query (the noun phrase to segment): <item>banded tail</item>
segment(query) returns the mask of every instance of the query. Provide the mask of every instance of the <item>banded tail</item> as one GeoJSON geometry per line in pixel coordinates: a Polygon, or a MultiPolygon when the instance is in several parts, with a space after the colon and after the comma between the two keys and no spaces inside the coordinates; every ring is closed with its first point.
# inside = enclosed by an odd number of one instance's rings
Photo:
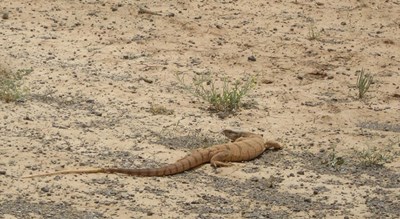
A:
{"type": "Polygon", "coordinates": [[[81,174],[104,173],[119,173],[134,176],[150,177],[153,176],[163,176],[172,175],[186,171],[206,163],[210,162],[214,150],[211,148],[206,149],[201,149],[179,160],[174,163],[170,164],[157,168],[132,169],[126,168],[97,168],[74,170],[66,170],[49,173],[38,174],[22,177],[23,178],[30,178],[43,176],[47,176],[69,174],[81,174]]]}

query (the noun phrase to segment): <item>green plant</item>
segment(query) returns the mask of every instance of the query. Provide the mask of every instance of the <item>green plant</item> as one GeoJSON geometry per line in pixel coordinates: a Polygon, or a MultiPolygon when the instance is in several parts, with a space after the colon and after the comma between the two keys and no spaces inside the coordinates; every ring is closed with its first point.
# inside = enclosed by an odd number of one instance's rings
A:
{"type": "Polygon", "coordinates": [[[22,84],[22,80],[23,76],[33,71],[30,69],[24,69],[18,70],[14,73],[4,67],[0,67],[0,99],[8,103],[8,102],[15,101],[19,100],[23,98],[26,92],[26,89],[21,88],[22,84]]]}
{"type": "Polygon", "coordinates": [[[359,91],[359,95],[358,96],[360,99],[364,97],[365,93],[367,92],[369,88],[371,83],[372,83],[373,78],[372,76],[368,74],[364,74],[364,69],[362,69],[358,77],[357,81],[357,85],[356,85],[359,91]]]}
{"type": "Polygon", "coordinates": [[[320,32],[317,32],[315,27],[314,25],[310,25],[309,27],[308,38],[310,40],[319,40],[320,36],[320,32]]]}
{"type": "Polygon", "coordinates": [[[164,106],[155,104],[151,104],[149,111],[154,115],[172,115],[174,112],[174,110],[168,109],[164,106]]]}
{"type": "Polygon", "coordinates": [[[332,167],[336,169],[341,165],[344,164],[344,160],[343,157],[337,155],[335,147],[334,147],[331,153],[329,153],[327,157],[322,163],[327,165],[328,166],[332,167]]]}
{"type": "Polygon", "coordinates": [[[210,110],[220,112],[231,112],[237,110],[240,106],[241,101],[244,96],[255,86],[255,78],[253,77],[247,79],[243,85],[238,80],[232,85],[229,84],[227,78],[224,78],[222,87],[216,87],[215,82],[208,77],[203,74],[199,76],[194,77],[192,81],[192,85],[185,84],[183,76],[176,74],[176,77],[178,81],[183,87],[194,95],[206,101],[210,104],[210,110]]]}
{"type": "Polygon", "coordinates": [[[355,151],[355,152],[360,163],[360,164],[368,167],[371,166],[381,166],[384,164],[392,161],[393,157],[390,152],[379,149],[376,147],[369,147],[366,149],[364,149],[360,151],[355,151]]]}

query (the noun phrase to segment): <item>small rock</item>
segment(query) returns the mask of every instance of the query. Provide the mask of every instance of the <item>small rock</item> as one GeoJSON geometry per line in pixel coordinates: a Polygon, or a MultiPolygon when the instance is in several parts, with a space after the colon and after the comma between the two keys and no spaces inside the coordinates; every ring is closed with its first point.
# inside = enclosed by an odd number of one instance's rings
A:
{"type": "Polygon", "coordinates": [[[150,79],[142,77],[140,79],[144,81],[145,82],[150,84],[154,82],[153,79],[150,79]]]}
{"type": "Polygon", "coordinates": [[[2,19],[6,19],[4,20],[9,19],[9,13],[7,12],[3,12],[2,15],[2,19]]]}
{"type": "Polygon", "coordinates": [[[92,111],[91,114],[101,117],[102,115],[102,113],[97,111],[92,111]]]}
{"type": "Polygon", "coordinates": [[[41,190],[41,191],[46,193],[50,191],[49,187],[45,186],[46,187],[42,187],[41,190]]]}
{"type": "Polygon", "coordinates": [[[250,181],[254,182],[258,182],[260,180],[256,177],[252,177],[251,176],[250,181]]]}
{"type": "Polygon", "coordinates": [[[264,186],[267,188],[274,188],[275,187],[273,179],[270,178],[270,179],[265,180],[264,182],[264,186]]]}
{"type": "Polygon", "coordinates": [[[301,170],[296,173],[299,175],[304,175],[304,171],[302,170],[301,170]]]}
{"type": "Polygon", "coordinates": [[[271,84],[274,82],[271,80],[267,79],[263,79],[261,82],[264,84],[271,84]]]}
{"type": "Polygon", "coordinates": [[[255,56],[252,55],[248,57],[248,61],[254,61],[252,62],[256,61],[256,60],[255,56]]]}
{"type": "Polygon", "coordinates": [[[26,116],[22,118],[24,119],[22,120],[33,121],[33,119],[28,116],[26,116]]]}
{"type": "Polygon", "coordinates": [[[122,199],[129,199],[130,195],[127,193],[122,193],[121,196],[122,199]]]}
{"type": "Polygon", "coordinates": [[[6,173],[6,171],[4,170],[0,170],[0,175],[5,175],[6,173]]]}

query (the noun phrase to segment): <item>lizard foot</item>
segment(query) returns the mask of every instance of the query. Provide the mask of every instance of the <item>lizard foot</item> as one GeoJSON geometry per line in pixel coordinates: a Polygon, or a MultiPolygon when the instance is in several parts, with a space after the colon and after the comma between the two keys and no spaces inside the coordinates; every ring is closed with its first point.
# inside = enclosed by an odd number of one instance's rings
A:
{"type": "Polygon", "coordinates": [[[231,165],[233,164],[219,161],[212,161],[211,163],[214,168],[223,167],[224,167],[233,166],[231,165]]]}

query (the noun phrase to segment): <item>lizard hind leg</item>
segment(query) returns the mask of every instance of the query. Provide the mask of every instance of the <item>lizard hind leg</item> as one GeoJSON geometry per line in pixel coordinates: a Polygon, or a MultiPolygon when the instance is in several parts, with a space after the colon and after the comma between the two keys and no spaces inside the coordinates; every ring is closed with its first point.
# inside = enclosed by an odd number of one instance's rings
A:
{"type": "Polygon", "coordinates": [[[213,156],[212,157],[210,161],[211,165],[216,168],[219,167],[223,167],[232,166],[232,164],[226,162],[230,156],[230,152],[228,151],[222,151],[220,152],[219,152],[213,156]]]}

